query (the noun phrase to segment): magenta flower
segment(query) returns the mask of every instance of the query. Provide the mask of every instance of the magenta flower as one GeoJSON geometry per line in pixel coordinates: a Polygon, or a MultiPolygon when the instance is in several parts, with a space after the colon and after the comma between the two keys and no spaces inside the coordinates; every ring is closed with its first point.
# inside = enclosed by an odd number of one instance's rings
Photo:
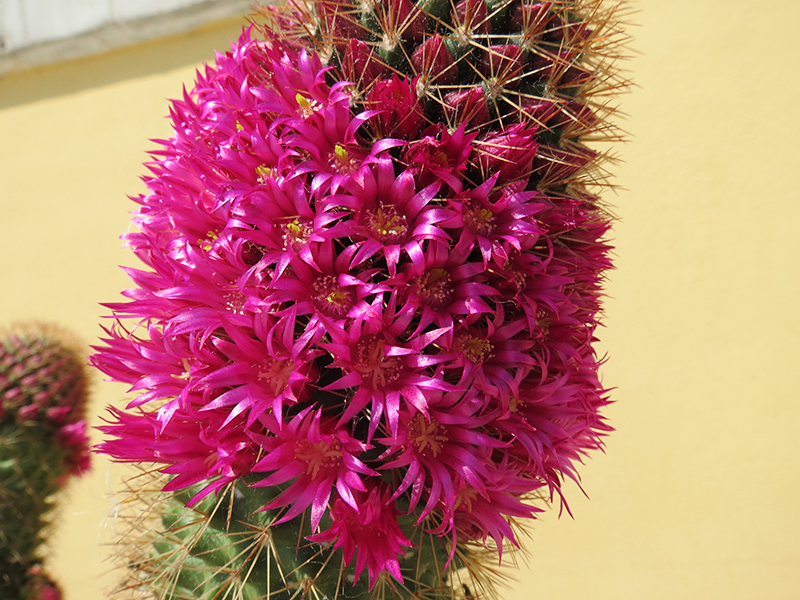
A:
{"type": "Polygon", "coordinates": [[[342,548],[345,562],[350,563],[358,547],[354,578],[358,579],[366,566],[368,570],[370,588],[374,586],[378,577],[383,571],[387,571],[399,581],[403,581],[397,555],[405,554],[403,547],[409,547],[411,543],[402,532],[397,523],[397,511],[389,496],[389,491],[379,484],[372,488],[361,504],[363,508],[357,510],[339,498],[331,506],[330,513],[333,524],[330,528],[309,538],[313,542],[334,542],[334,548],[342,548]]]}
{"type": "Polygon", "coordinates": [[[369,102],[379,113],[375,119],[377,134],[383,137],[407,140],[416,139],[424,123],[423,115],[416,92],[417,80],[402,80],[395,75],[388,79],[377,81],[375,85],[370,89],[367,96],[369,102]]]}
{"type": "Polygon", "coordinates": [[[327,419],[322,423],[322,412],[305,409],[285,424],[268,418],[261,419],[268,428],[264,435],[253,435],[267,455],[251,467],[253,472],[272,472],[269,476],[258,482],[257,486],[270,486],[292,481],[291,485],[266,508],[290,505],[290,509],[275,523],[292,519],[310,506],[312,530],[317,530],[321,519],[328,507],[334,487],[339,497],[357,512],[359,507],[354,496],[354,491],[367,491],[359,475],[378,475],[358,459],[370,446],[352,437],[346,429],[336,427],[335,421],[327,419]]]}
{"type": "MultiPolygon", "coordinates": [[[[599,310],[598,283],[609,264],[602,238],[608,226],[591,202],[534,189],[535,179],[559,176],[576,164],[561,160],[564,150],[539,145],[540,128],[569,126],[555,120],[554,102],[528,100],[488,129],[490,107],[476,82],[441,95],[441,113],[449,124],[423,119],[426,85],[453,83],[460,67],[439,34],[429,34],[410,0],[383,3],[384,18],[404,23],[403,35],[418,46],[407,62],[416,66],[417,77],[398,77],[374,59],[361,24],[337,2],[326,0],[318,5],[322,26],[347,34],[333,40],[343,72],[360,79],[360,97],[349,81],[330,82],[331,72],[316,55],[277,37],[258,42],[246,31],[232,49],[199,75],[196,88],[172,105],[174,137],[160,142],[134,222],[139,229],[124,238],[146,268],[126,270],[134,283],[123,302],[108,305],[117,321],[91,361],[110,378],[127,383],[138,395],[125,410],[112,409],[100,450],[121,461],[150,461],[172,476],[168,490],[201,484],[195,500],[241,478],[256,486],[281,486],[267,509],[279,511],[279,523],[309,514],[311,541],[332,543],[374,585],[382,571],[402,580],[398,559],[411,544],[397,522],[402,515],[452,544],[472,540],[516,543],[509,519],[533,517],[537,510],[526,501],[540,488],[557,497],[564,477],[576,478],[575,465],[608,429],[598,411],[607,403],[591,344],[599,310]]],[[[526,59],[517,45],[490,45],[484,59],[490,72],[514,80],[526,59]]],[[[476,32],[488,32],[491,19],[483,3],[463,1],[455,5],[456,20],[476,32]]],[[[541,10],[532,8],[509,19],[539,19],[541,10]]],[[[593,156],[575,149],[584,164],[593,156]]]]}
{"type": "Polygon", "coordinates": [[[479,140],[475,161],[484,180],[496,174],[500,183],[513,181],[529,173],[538,149],[536,138],[537,128],[520,123],[508,126],[501,134],[490,134],[479,140]]]}

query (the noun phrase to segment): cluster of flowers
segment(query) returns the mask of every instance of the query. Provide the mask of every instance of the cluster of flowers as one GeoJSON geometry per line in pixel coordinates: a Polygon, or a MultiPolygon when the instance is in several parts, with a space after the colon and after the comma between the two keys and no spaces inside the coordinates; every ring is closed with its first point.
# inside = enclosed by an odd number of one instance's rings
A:
{"type": "Polygon", "coordinates": [[[398,556],[411,544],[398,525],[398,514],[415,514],[420,525],[453,541],[515,539],[510,520],[532,516],[537,509],[524,501],[536,489],[558,494],[563,477],[575,478],[574,464],[585,450],[599,447],[605,424],[597,411],[608,402],[597,378],[598,361],[591,346],[598,308],[597,285],[608,263],[602,238],[608,225],[581,201],[550,197],[525,187],[537,149],[534,126],[517,122],[487,141],[462,125],[452,130],[422,120],[416,82],[392,75],[371,89],[370,105],[381,109],[355,114],[348,82],[329,83],[319,57],[273,39],[255,40],[246,31],[231,51],[199,75],[194,91],[172,105],[175,138],[161,141],[135,222],[140,230],[124,237],[148,270],[125,269],[137,286],[125,292],[128,302],[109,304],[117,320],[91,360],[101,371],[140,394],[125,410],[113,409],[101,450],[120,461],[154,461],[173,477],[166,489],[181,489],[204,482],[202,497],[241,477],[257,486],[282,486],[269,508],[283,508],[281,522],[309,512],[315,542],[334,542],[350,561],[357,550],[356,574],[368,566],[371,582],[384,570],[399,578],[398,556]],[[383,125],[396,118],[404,123],[392,139],[380,135],[383,125]],[[552,239],[574,231],[574,244],[567,249],[552,239]]]}

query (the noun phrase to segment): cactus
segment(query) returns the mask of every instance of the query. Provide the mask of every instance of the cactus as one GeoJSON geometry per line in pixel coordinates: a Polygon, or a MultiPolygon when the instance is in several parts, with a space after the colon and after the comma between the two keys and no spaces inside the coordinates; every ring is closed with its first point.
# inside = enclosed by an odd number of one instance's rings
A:
{"type": "Polygon", "coordinates": [[[592,0],[529,3],[522,0],[389,0],[358,2],[321,0],[265,9],[229,52],[199,74],[195,88],[171,106],[175,137],[160,142],[135,221],[140,230],[124,236],[147,270],[127,269],[135,284],[126,302],[108,304],[117,320],[91,360],[100,370],[139,394],[124,411],[113,407],[100,450],[120,461],[155,464],[169,479],[146,520],[133,520],[140,541],[121,553],[131,572],[122,588],[158,598],[445,598],[493,596],[496,577],[486,560],[518,545],[519,530],[542,509],[535,498],[563,500],[563,479],[578,479],[576,466],[610,429],[600,412],[609,401],[599,379],[594,333],[598,324],[603,273],[610,265],[605,237],[611,219],[595,193],[604,182],[603,154],[586,144],[615,137],[607,95],[623,84],[613,66],[621,35],[616,21],[621,5],[592,0]]]}
{"type": "Polygon", "coordinates": [[[493,551],[478,547],[461,546],[453,560],[453,567],[442,572],[449,559],[449,549],[438,537],[430,535],[416,525],[414,516],[403,515],[399,525],[415,546],[399,559],[404,585],[382,576],[372,593],[365,577],[357,580],[343,567],[348,561],[329,544],[321,544],[301,539],[313,536],[308,521],[276,523],[280,515],[279,511],[263,509],[280,491],[272,488],[247,487],[246,480],[228,484],[218,495],[207,497],[187,508],[195,488],[173,494],[161,492],[164,480],[147,471],[129,479],[125,505],[120,508],[116,518],[129,526],[119,542],[118,562],[125,566],[125,577],[119,584],[114,597],[191,599],[234,598],[253,600],[269,597],[277,600],[302,597],[315,598],[363,598],[388,596],[414,598],[464,598],[483,597],[482,591],[492,592],[500,577],[492,565],[493,551]]]}
{"type": "Polygon", "coordinates": [[[55,505],[57,494],[71,477],[83,474],[89,467],[88,442],[84,417],[87,395],[87,375],[82,354],[69,334],[54,326],[31,325],[16,328],[0,336],[0,598],[12,600],[55,600],[61,597],[58,587],[42,570],[42,552],[50,525],[49,518],[55,505]]]}

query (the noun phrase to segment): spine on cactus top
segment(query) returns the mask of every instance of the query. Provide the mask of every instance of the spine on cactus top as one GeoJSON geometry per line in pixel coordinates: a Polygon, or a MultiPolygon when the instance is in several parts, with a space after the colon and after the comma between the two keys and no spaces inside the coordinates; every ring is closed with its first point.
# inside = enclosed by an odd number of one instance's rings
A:
{"type": "Polygon", "coordinates": [[[59,492],[71,477],[83,474],[89,467],[88,441],[84,416],[87,398],[88,384],[84,353],[68,332],[53,325],[24,325],[0,333],[0,598],[12,600],[59,600],[59,588],[42,569],[43,551],[51,524],[49,518],[59,492]]]}
{"type": "Polygon", "coordinates": [[[610,429],[601,412],[610,400],[599,380],[595,341],[604,273],[610,266],[606,236],[611,220],[597,195],[604,182],[603,155],[595,143],[614,139],[612,92],[624,84],[614,66],[623,38],[619,24],[622,4],[601,0],[417,0],[316,0],[269,8],[216,63],[199,73],[195,88],[171,106],[174,136],[160,142],[135,221],[139,230],[124,237],[145,268],[127,270],[135,284],[126,302],[109,304],[117,320],[91,360],[100,370],[139,393],[125,410],[113,409],[100,450],[123,462],[153,462],[169,478],[160,506],[161,530],[131,576],[181,598],[206,598],[230,589],[245,596],[454,597],[493,592],[481,548],[516,547],[518,529],[538,512],[534,497],[560,498],[563,479],[578,479],[577,466],[610,429]],[[456,580],[465,571],[472,579],[462,588],[456,580]]]}

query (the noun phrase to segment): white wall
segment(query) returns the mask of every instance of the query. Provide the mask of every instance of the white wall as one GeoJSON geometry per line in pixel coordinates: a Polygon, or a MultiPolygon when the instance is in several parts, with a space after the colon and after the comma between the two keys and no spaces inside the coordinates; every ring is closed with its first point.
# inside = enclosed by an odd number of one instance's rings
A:
{"type": "Polygon", "coordinates": [[[0,0],[0,74],[94,54],[114,48],[193,29],[213,21],[248,12],[253,0],[0,0]]]}

